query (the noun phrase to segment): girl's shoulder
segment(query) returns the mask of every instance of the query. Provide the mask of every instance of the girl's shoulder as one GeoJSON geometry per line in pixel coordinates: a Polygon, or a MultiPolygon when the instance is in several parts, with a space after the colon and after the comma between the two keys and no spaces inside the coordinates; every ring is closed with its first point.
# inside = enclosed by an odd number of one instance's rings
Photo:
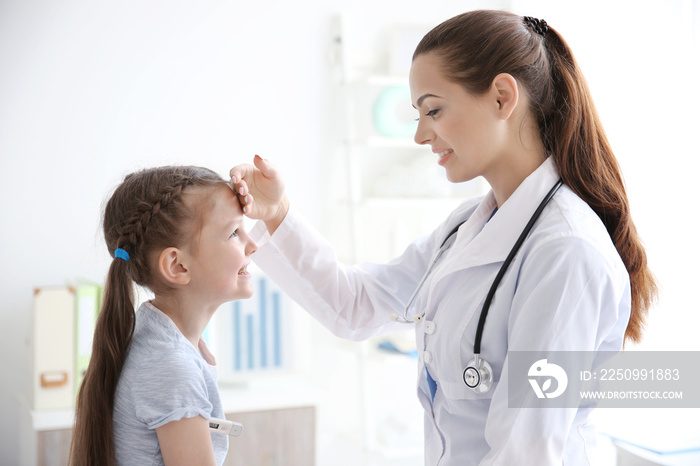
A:
{"type": "Polygon", "coordinates": [[[182,334],[169,317],[148,303],[143,303],[136,313],[136,324],[127,359],[127,363],[135,369],[145,374],[151,371],[158,372],[162,370],[186,371],[201,370],[201,357],[198,357],[198,351],[182,334]]]}

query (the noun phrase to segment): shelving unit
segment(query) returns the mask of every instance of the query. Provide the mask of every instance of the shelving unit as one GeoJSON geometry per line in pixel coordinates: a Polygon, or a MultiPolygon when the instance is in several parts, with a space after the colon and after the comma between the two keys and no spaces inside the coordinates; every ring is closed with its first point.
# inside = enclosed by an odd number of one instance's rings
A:
{"type": "MultiPolygon", "coordinates": [[[[389,57],[383,69],[356,67],[352,62],[352,25],[349,18],[340,18],[334,54],[338,91],[343,97],[336,121],[343,127],[337,130],[342,135],[336,158],[333,220],[330,224],[331,242],[338,245],[340,259],[351,264],[365,261],[386,262],[400,254],[415,239],[432,231],[464,200],[486,192],[485,182],[480,179],[457,185],[449,183],[429,146],[422,146],[413,142],[417,113],[411,104],[407,73],[388,66],[398,60],[389,57]],[[383,117],[396,119],[388,124],[378,120],[383,117]],[[388,91],[391,98],[382,100],[383,93],[388,91]]],[[[415,361],[405,356],[391,354],[377,349],[377,340],[361,343],[357,354],[365,436],[366,464],[373,464],[373,458],[393,459],[403,464],[422,464],[423,439],[422,434],[422,409],[415,397],[415,361]]],[[[393,44],[403,41],[395,39],[397,34],[420,36],[413,28],[405,29],[400,27],[391,35],[393,44]]],[[[413,328],[407,325],[407,331],[395,337],[404,343],[413,341],[413,328]]]]}
{"type": "MultiPolygon", "coordinates": [[[[334,56],[336,70],[338,93],[343,96],[337,119],[343,137],[339,144],[335,185],[344,187],[335,193],[335,199],[348,223],[340,221],[352,234],[337,238],[346,242],[348,251],[345,258],[350,262],[369,260],[386,261],[396,256],[414,239],[435,229],[440,222],[465,199],[485,193],[487,184],[480,178],[466,183],[454,184],[448,182],[430,147],[417,144],[413,139],[418,114],[411,104],[407,70],[397,69],[397,58],[390,56],[381,69],[356,66],[352,63],[352,26],[349,18],[341,17],[338,26],[338,38],[334,56]]],[[[390,42],[406,44],[411,36],[418,38],[431,28],[427,24],[419,34],[420,26],[397,26],[395,31],[389,34],[390,42]]],[[[413,49],[414,45],[403,49],[413,49]]]]}

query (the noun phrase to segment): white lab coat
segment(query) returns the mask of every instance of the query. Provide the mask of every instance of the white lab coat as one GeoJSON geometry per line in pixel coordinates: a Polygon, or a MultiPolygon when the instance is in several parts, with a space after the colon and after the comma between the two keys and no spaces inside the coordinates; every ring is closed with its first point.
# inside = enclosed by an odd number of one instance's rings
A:
{"type": "Polygon", "coordinates": [[[418,352],[418,397],[425,410],[425,465],[492,465],[589,465],[596,433],[589,420],[591,407],[531,409],[508,408],[507,355],[508,350],[533,351],[615,351],[621,348],[630,313],[630,287],[628,274],[606,231],[596,214],[564,184],[552,198],[501,281],[487,318],[482,339],[481,356],[491,364],[496,380],[489,393],[477,394],[467,388],[461,376],[473,354],[475,332],[483,302],[496,273],[537,206],[559,177],[552,159],[548,159],[525,180],[489,221],[496,204],[493,193],[462,203],[434,233],[410,245],[402,255],[387,264],[362,264],[347,268],[338,263],[332,247],[292,210],[271,238],[261,222],[250,232],[261,245],[252,258],[283,290],[337,336],[357,340],[406,329],[406,325],[390,321],[390,315],[401,313],[443,240],[454,227],[466,219],[454,241],[425,282],[409,315],[424,311],[425,319],[415,326],[418,352]],[[439,385],[431,404],[425,367],[439,385]]]}

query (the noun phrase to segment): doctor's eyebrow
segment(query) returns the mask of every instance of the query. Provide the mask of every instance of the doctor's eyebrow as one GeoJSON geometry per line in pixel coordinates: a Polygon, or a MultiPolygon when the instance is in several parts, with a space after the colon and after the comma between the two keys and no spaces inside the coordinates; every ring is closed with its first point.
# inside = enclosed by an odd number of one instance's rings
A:
{"type": "Polygon", "coordinates": [[[423,95],[419,98],[418,99],[416,104],[417,106],[418,107],[414,106],[414,108],[420,107],[425,99],[429,97],[434,97],[439,98],[441,97],[433,94],[428,93],[423,95]]]}

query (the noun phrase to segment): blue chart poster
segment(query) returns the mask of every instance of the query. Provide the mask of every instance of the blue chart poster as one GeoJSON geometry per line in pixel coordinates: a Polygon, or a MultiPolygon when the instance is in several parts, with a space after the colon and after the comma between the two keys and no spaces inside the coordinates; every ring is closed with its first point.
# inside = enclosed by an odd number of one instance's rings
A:
{"type": "Polygon", "coordinates": [[[284,313],[284,296],[267,277],[255,278],[255,293],[252,298],[224,304],[217,312],[216,320],[212,322],[205,333],[205,340],[214,344],[221,377],[233,377],[256,372],[285,369],[288,362],[288,341],[284,313]]]}

